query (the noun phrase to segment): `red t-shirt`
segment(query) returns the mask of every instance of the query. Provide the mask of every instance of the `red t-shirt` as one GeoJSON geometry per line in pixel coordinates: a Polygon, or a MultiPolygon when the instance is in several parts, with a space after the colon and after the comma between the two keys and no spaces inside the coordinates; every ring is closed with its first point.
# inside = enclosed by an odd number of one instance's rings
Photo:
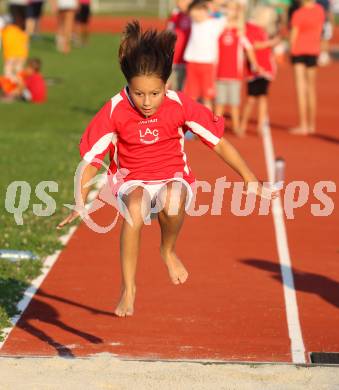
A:
{"type": "Polygon", "coordinates": [[[183,57],[186,46],[190,35],[191,29],[191,20],[188,14],[184,13],[177,9],[174,9],[168,21],[168,28],[176,34],[177,38],[175,46],[175,49],[173,61],[174,64],[181,64],[185,63],[183,57]]]}
{"type": "Polygon", "coordinates": [[[244,50],[251,47],[249,40],[244,36],[239,37],[237,29],[233,28],[232,29],[226,28],[220,36],[219,39],[219,59],[217,69],[217,80],[240,80],[243,78],[244,64],[244,50]]]}
{"type": "Polygon", "coordinates": [[[325,14],[323,9],[318,3],[311,6],[303,6],[292,14],[291,26],[298,29],[297,35],[291,50],[292,55],[318,55],[320,51],[321,35],[322,30],[325,19],[325,14]]]}
{"type": "Polygon", "coordinates": [[[41,74],[39,73],[33,73],[32,75],[28,76],[26,76],[24,80],[26,88],[28,89],[31,95],[31,101],[34,103],[42,103],[46,101],[47,94],[46,91],[46,85],[44,80],[41,74]]]}
{"type": "MultiPolygon", "coordinates": [[[[271,47],[261,49],[255,49],[255,53],[258,64],[265,72],[265,74],[260,76],[269,79],[273,79],[276,73],[276,64],[275,64],[271,47]]],[[[269,38],[267,32],[261,27],[253,23],[246,23],[246,35],[253,46],[255,42],[266,42],[269,38]]],[[[254,79],[258,77],[258,75],[251,70],[249,66],[247,68],[247,73],[248,79],[254,79]]]]}
{"type": "Polygon", "coordinates": [[[116,167],[130,171],[125,180],[142,180],[147,181],[168,179],[180,174],[187,182],[191,183],[195,180],[188,164],[184,148],[184,133],[188,128],[194,133],[208,146],[212,148],[218,143],[224,132],[224,118],[214,116],[210,110],[179,92],[168,91],[161,106],[156,113],[147,118],[138,111],[129,97],[126,88],[105,104],[92,120],[82,136],[80,143],[80,153],[84,160],[95,166],[100,167],[105,156],[109,151],[111,160],[110,169],[114,173],[116,167]]]}

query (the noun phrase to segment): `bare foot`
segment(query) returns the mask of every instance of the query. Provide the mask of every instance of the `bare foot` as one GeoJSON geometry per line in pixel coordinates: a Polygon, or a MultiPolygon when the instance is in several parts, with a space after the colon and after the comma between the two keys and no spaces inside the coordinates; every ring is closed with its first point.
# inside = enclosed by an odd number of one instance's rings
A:
{"type": "Polygon", "coordinates": [[[309,130],[307,128],[297,127],[295,128],[293,128],[289,130],[289,133],[295,135],[307,135],[309,134],[309,130]]]}
{"type": "Polygon", "coordinates": [[[233,131],[236,136],[240,138],[243,138],[245,135],[245,131],[239,128],[240,129],[234,129],[233,131]]]}
{"type": "Polygon", "coordinates": [[[309,129],[309,134],[315,134],[316,130],[315,132],[315,127],[310,126],[309,129]]]}
{"type": "Polygon", "coordinates": [[[134,304],[136,288],[135,287],[131,290],[123,289],[121,295],[121,297],[119,303],[114,312],[115,315],[120,317],[131,316],[133,315],[134,311],[134,304]]]}
{"type": "Polygon", "coordinates": [[[164,261],[168,268],[170,278],[174,284],[182,284],[186,281],[188,277],[188,273],[186,269],[180,260],[175,253],[176,252],[166,252],[166,253],[161,249],[160,248],[161,255],[164,261]]]}

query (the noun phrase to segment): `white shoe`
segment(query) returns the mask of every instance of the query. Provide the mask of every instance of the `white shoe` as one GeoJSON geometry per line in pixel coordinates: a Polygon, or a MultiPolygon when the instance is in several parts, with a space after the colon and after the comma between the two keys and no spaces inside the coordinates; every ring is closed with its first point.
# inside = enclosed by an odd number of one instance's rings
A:
{"type": "Polygon", "coordinates": [[[322,51],[324,52],[321,52],[318,58],[318,65],[321,66],[328,66],[331,61],[331,60],[330,56],[328,52],[322,51]]]}

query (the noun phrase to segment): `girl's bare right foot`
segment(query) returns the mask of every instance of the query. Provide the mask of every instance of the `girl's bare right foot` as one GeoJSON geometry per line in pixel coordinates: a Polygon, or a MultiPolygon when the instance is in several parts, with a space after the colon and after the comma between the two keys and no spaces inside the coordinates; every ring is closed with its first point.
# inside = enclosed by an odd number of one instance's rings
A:
{"type": "Polygon", "coordinates": [[[131,316],[133,315],[134,311],[134,305],[136,289],[135,287],[131,289],[129,289],[123,288],[121,295],[120,300],[114,312],[115,315],[120,317],[131,316]]]}
{"type": "Polygon", "coordinates": [[[289,133],[293,135],[308,135],[310,133],[308,129],[307,128],[299,127],[295,127],[297,128],[293,128],[289,130],[289,133]]]}
{"type": "Polygon", "coordinates": [[[177,256],[174,251],[168,252],[166,252],[161,249],[160,248],[161,255],[164,261],[168,268],[170,278],[174,284],[182,284],[186,281],[188,277],[188,273],[186,269],[183,264],[177,256]]]}

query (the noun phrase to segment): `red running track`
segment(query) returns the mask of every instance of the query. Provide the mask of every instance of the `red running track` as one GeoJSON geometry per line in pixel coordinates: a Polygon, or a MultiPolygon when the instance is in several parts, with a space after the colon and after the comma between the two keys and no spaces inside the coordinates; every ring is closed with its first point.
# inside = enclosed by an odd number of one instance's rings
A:
{"type": "MultiPolygon", "coordinates": [[[[95,16],[90,19],[90,31],[98,33],[121,33],[123,29],[127,22],[137,18],[145,29],[149,28],[153,28],[162,29],[166,26],[166,20],[154,18],[150,17],[138,18],[132,16],[128,17],[126,16],[116,17],[108,15],[106,16],[95,16]]],[[[55,32],[57,29],[57,20],[56,16],[47,15],[42,18],[41,24],[41,28],[43,32],[55,32]]]]}
{"type": "MultiPolygon", "coordinates": [[[[151,27],[159,29],[163,29],[166,25],[166,19],[162,19],[149,17],[142,17],[142,18],[130,16],[94,15],[90,20],[90,31],[97,33],[121,33],[121,32],[128,21],[130,21],[134,19],[138,19],[144,28],[149,28],[151,27]]],[[[41,30],[44,32],[55,32],[57,28],[57,20],[56,16],[50,15],[46,15],[42,17],[41,24],[41,30]]],[[[339,43],[339,27],[335,27],[333,37],[331,41],[333,43],[339,43]]]]}
{"type": "MultiPolygon", "coordinates": [[[[230,211],[230,191],[226,190],[221,216],[187,217],[178,246],[178,252],[190,271],[190,278],[184,286],[173,286],[159,257],[159,229],[156,222],[144,229],[138,272],[138,288],[135,317],[129,318],[117,318],[112,315],[119,293],[118,228],[105,235],[95,234],[82,224],[77,230],[0,351],[0,355],[83,356],[107,352],[123,357],[177,359],[209,359],[247,361],[291,362],[291,356],[281,275],[274,233],[272,216],[259,216],[255,213],[248,217],[236,217],[230,211]]],[[[296,211],[296,219],[286,221],[296,288],[301,326],[306,351],[339,351],[339,337],[338,228],[339,224],[338,193],[330,194],[336,205],[335,212],[328,218],[313,217],[310,213],[310,203],[296,211]]],[[[339,74],[339,65],[320,70],[320,94],[319,135],[309,138],[290,136],[285,130],[295,124],[295,104],[292,75],[289,67],[281,69],[279,77],[272,88],[271,111],[274,144],[277,155],[282,155],[287,161],[287,181],[304,180],[311,184],[319,180],[331,180],[339,184],[339,137],[336,127],[339,117],[336,108],[339,92],[333,86],[335,76],[339,74]]],[[[199,142],[189,142],[187,146],[188,156],[197,177],[213,184],[216,178],[226,175],[229,180],[239,180],[218,158],[199,142]]],[[[261,140],[251,128],[247,137],[242,141],[229,136],[261,178],[267,177],[261,140]]],[[[110,220],[112,211],[101,209],[95,217],[101,222],[110,220]]],[[[199,204],[211,204],[211,196],[207,193],[199,195],[199,204]]]]}

